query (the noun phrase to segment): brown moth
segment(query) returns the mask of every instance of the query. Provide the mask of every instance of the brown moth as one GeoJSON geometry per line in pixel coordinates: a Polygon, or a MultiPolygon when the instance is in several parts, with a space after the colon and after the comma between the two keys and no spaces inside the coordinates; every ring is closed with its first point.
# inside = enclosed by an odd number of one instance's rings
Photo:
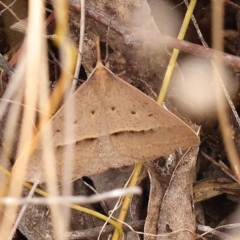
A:
{"type": "MultiPolygon", "coordinates": [[[[186,149],[199,144],[199,139],[195,132],[173,114],[159,105],[153,100],[137,89],[115,75],[109,70],[98,60],[96,67],[89,77],[49,121],[52,125],[53,133],[52,137],[56,156],[57,166],[57,178],[61,179],[61,168],[64,157],[64,150],[68,144],[75,144],[75,158],[68,161],[74,161],[74,171],[72,179],[76,179],[84,176],[96,174],[104,171],[110,168],[117,168],[140,162],[157,159],[159,157],[168,155],[178,148],[186,149]],[[67,108],[74,103],[77,118],[71,123],[75,125],[75,135],[74,139],[66,140],[64,133],[65,112],[64,108],[67,108]]],[[[30,158],[25,180],[32,182],[36,180],[44,181],[42,161],[41,159],[43,150],[40,143],[30,158]]]]}

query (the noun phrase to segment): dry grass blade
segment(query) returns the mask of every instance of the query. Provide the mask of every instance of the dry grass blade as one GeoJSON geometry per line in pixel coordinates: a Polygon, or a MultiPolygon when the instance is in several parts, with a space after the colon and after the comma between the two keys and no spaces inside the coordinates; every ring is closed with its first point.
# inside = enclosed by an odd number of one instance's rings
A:
{"type": "MultiPolygon", "coordinates": [[[[19,213],[18,218],[16,220],[12,229],[9,237],[8,240],[12,240],[14,237],[14,235],[16,231],[23,216],[26,210],[28,205],[26,204],[28,203],[24,204],[20,212],[19,213]]],[[[30,200],[34,194],[35,189],[37,188],[38,182],[35,182],[27,198],[28,199],[30,200]]],[[[19,201],[18,199],[17,201],[19,201]]]]}
{"type": "MultiPolygon", "coordinates": [[[[19,68],[22,72],[15,71],[18,77],[17,79],[25,78],[25,102],[28,107],[24,108],[23,117],[17,162],[19,163],[13,172],[9,196],[18,198],[20,196],[25,170],[31,150],[33,145],[37,143],[38,139],[30,143],[35,133],[35,129],[30,127],[35,120],[36,114],[36,105],[38,104],[43,113],[40,117],[40,127],[49,119],[49,115],[57,105],[60,100],[55,98],[54,97],[63,95],[61,91],[51,97],[55,100],[49,103],[48,76],[46,49],[46,42],[44,38],[44,16],[43,1],[38,1],[36,2],[31,2],[29,9],[29,19],[28,30],[22,53],[26,53],[19,65],[23,67],[19,68]],[[33,61],[32,46],[35,46],[36,49],[33,61]],[[39,68],[39,63],[41,63],[41,68],[39,68]]],[[[45,149],[44,153],[45,157],[44,159],[47,181],[50,191],[50,196],[58,196],[56,176],[55,178],[54,153],[53,148],[51,148],[51,126],[48,125],[48,131],[43,134],[42,143],[45,149]]],[[[53,225],[57,239],[65,239],[64,234],[67,229],[67,224],[62,217],[61,209],[59,204],[54,204],[49,207],[52,209],[53,219],[53,225]]],[[[68,81],[74,60],[69,53],[72,52],[72,47],[66,39],[61,41],[62,51],[68,55],[64,57],[65,63],[63,66],[69,66],[65,68],[66,72],[62,78],[65,85],[68,81]],[[69,52],[67,49],[71,48],[69,52]]],[[[11,224],[7,218],[3,218],[3,219],[0,231],[3,239],[7,238],[11,224]]],[[[6,207],[6,215],[8,216],[14,221],[16,213],[16,206],[12,207],[6,207]]],[[[56,5],[60,7],[60,11],[67,12],[66,1],[58,1],[56,5]]],[[[5,94],[9,100],[10,99],[18,85],[15,84],[15,86],[9,89],[5,94]]],[[[65,30],[65,36],[61,34],[63,28],[60,26],[60,35],[63,40],[66,35],[67,30],[65,30]]],[[[67,17],[63,21],[67,22],[67,17]]],[[[5,106],[8,104],[4,101],[5,106]]],[[[19,79],[16,83],[20,83],[19,79]]],[[[0,110],[4,112],[4,108],[0,110]]],[[[61,89],[62,91],[67,87],[61,89]]]]}
{"type": "Polygon", "coordinates": [[[62,203],[62,204],[67,206],[71,204],[79,204],[83,205],[92,203],[96,203],[107,199],[120,197],[128,195],[136,194],[140,194],[141,193],[141,189],[137,187],[129,187],[131,188],[120,189],[116,189],[105,193],[89,196],[61,196],[46,198],[39,198],[35,197],[34,199],[32,198],[23,198],[19,199],[7,197],[3,199],[0,200],[0,203],[8,205],[23,205],[27,204],[38,205],[45,205],[58,204],[62,203]]]}
{"type": "MultiPolygon", "coordinates": [[[[64,183],[62,189],[62,194],[65,196],[71,196],[72,194],[72,181],[68,181],[69,177],[71,177],[73,173],[74,163],[73,161],[75,153],[75,146],[73,145],[67,145],[66,148],[64,152],[63,171],[63,176],[62,183],[64,183]]],[[[81,0],[81,8],[82,10],[80,16],[80,23],[81,21],[80,29],[80,33],[78,53],[77,61],[74,76],[69,94],[73,94],[77,85],[77,79],[79,75],[82,62],[83,46],[84,41],[85,23],[85,0],[81,0]]],[[[73,104],[66,108],[65,109],[65,114],[66,118],[65,125],[65,134],[64,134],[67,141],[68,141],[68,139],[74,138],[75,132],[75,126],[71,124],[74,120],[76,118],[75,113],[75,105],[73,104]]],[[[65,207],[64,209],[65,221],[67,225],[71,217],[70,216],[71,212],[69,207],[65,207]]],[[[66,100],[68,100],[68,92],[66,95],[66,100]]]]}
{"type": "Polygon", "coordinates": [[[219,1],[212,1],[213,15],[213,22],[214,26],[213,37],[213,47],[218,50],[220,50],[219,52],[215,54],[213,62],[214,62],[213,69],[214,67],[214,78],[216,85],[216,98],[218,117],[219,122],[221,129],[224,145],[229,161],[234,172],[240,182],[240,162],[236,147],[232,137],[232,131],[230,121],[228,117],[228,109],[226,104],[226,100],[224,98],[222,86],[221,78],[219,74],[218,69],[222,69],[223,64],[221,58],[222,60],[222,55],[220,51],[223,49],[223,39],[222,35],[223,21],[223,14],[224,10],[223,6],[224,2],[223,0],[219,1]]]}
{"type": "MultiPolygon", "coordinates": [[[[26,63],[24,67],[25,73],[24,77],[25,79],[25,103],[33,108],[36,108],[37,98],[38,94],[37,93],[38,80],[40,80],[42,76],[42,72],[37,65],[42,61],[42,53],[46,50],[44,45],[43,36],[43,30],[44,32],[43,23],[43,6],[42,1],[35,1],[30,3],[29,10],[29,32],[27,35],[25,42],[26,63]],[[36,49],[35,53],[34,60],[32,54],[32,46],[35,45],[36,49]]],[[[21,153],[25,148],[27,142],[27,145],[31,140],[35,130],[31,127],[35,117],[36,112],[25,107],[23,115],[22,129],[21,133],[19,146],[18,151],[18,157],[21,153]]],[[[9,195],[17,198],[20,197],[22,187],[22,183],[28,159],[27,155],[23,156],[22,154],[24,160],[21,165],[16,171],[13,175],[10,187],[9,195]]],[[[5,217],[4,217],[1,224],[0,233],[2,239],[7,239],[10,232],[11,227],[12,223],[5,217]]],[[[6,207],[5,214],[9,218],[14,221],[16,214],[16,205],[11,207],[6,207]]]]}
{"type": "MultiPolygon", "coordinates": [[[[63,0],[59,1],[54,1],[54,5],[56,21],[56,31],[59,36],[57,39],[60,50],[61,57],[60,58],[63,67],[63,71],[59,81],[60,83],[64,82],[64,87],[60,93],[57,91],[59,90],[56,86],[54,93],[60,97],[62,93],[63,94],[67,87],[67,84],[70,82],[73,65],[75,59],[72,56],[72,45],[67,36],[68,27],[68,23],[67,19],[68,13],[67,1],[63,0]]],[[[55,197],[59,196],[59,191],[57,187],[58,184],[56,174],[56,161],[53,144],[52,137],[52,128],[51,124],[47,124],[42,131],[42,145],[44,149],[43,154],[43,163],[44,167],[45,177],[49,191],[49,197],[55,197]]],[[[68,208],[62,208],[62,204],[57,203],[49,205],[52,212],[52,218],[53,224],[54,234],[56,238],[62,240],[66,239],[64,234],[67,230],[68,226],[69,214],[68,208]]],[[[39,103],[41,111],[46,111],[46,107],[48,113],[51,113],[61,98],[59,99],[54,99],[56,101],[51,101],[53,98],[49,100],[48,90],[48,86],[47,82],[41,85],[42,98],[39,103]]],[[[41,128],[42,123],[46,122],[47,118],[43,115],[40,125],[41,128]]],[[[73,153],[73,149],[68,149],[68,153],[70,158],[72,157],[73,153]]],[[[69,116],[73,116],[73,112],[71,111],[69,116]]],[[[71,192],[71,185],[68,192],[72,193],[71,192]]],[[[70,134],[74,131],[72,130],[70,134]]]]}

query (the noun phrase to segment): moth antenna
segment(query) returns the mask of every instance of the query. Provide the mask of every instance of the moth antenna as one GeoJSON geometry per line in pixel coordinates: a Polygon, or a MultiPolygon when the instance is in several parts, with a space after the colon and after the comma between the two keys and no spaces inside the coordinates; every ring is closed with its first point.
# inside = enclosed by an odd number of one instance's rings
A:
{"type": "Polygon", "coordinates": [[[99,36],[96,36],[95,41],[96,55],[97,62],[96,66],[98,67],[103,66],[101,59],[100,43],[100,39],[99,36]]]}

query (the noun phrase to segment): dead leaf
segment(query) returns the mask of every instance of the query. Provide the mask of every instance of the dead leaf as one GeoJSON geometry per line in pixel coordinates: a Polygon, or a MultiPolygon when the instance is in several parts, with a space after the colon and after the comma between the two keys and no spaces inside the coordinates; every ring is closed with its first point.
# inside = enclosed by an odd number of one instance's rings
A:
{"type": "MultiPolygon", "coordinates": [[[[160,207],[164,192],[163,186],[160,184],[159,179],[158,177],[160,173],[157,171],[158,167],[155,168],[156,164],[155,162],[153,163],[149,163],[145,164],[145,165],[148,170],[150,181],[150,192],[149,199],[147,216],[145,224],[144,231],[146,233],[155,234],[156,236],[157,232],[157,226],[159,217],[160,207]]],[[[145,237],[144,235],[144,240],[154,240],[157,238],[155,237],[146,235],[145,237]]]]}
{"type": "Polygon", "coordinates": [[[203,201],[222,194],[225,193],[234,194],[239,195],[239,184],[235,182],[222,182],[215,179],[210,179],[199,182],[198,181],[194,187],[194,201],[195,203],[203,201]]]}
{"type": "MultiPolygon", "coordinates": [[[[186,229],[195,233],[195,215],[193,209],[193,198],[192,194],[193,174],[198,148],[194,147],[187,151],[177,164],[171,175],[167,188],[165,188],[166,180],[162,185],[161,179],[164,175],[156,172],[156,167],[152,167],[147,164],[149,169],[152,184],[148,210],[148,214],[145,226],[145,233],[160,234],[167,234],[182,229],[186,229]],[[160,176],[160,179],[157,177],[160,176]]],[[[164,237],[164,239],[194,239],[193,235],[186,231],[182,231],[164,237]]],[[[162,237],[154,237],[146,235],[144,239],[147,240],[158,239],[162,239],[162,237]]]]}

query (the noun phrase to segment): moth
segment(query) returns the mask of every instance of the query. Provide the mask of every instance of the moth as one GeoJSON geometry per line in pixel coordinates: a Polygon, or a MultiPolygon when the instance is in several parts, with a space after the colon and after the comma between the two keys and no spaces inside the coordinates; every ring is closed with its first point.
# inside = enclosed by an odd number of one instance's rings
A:
{"type": "MultiPolygon", "coordinates": [[[[137,163],[156,159],[162,156],[166,156],[178,148],[186,149],[199,144],[199,139],[195,132],[177,117],[140,91],[120,78],[115,75],[103,65],[99,57],[97,65],[89,77],[58,111],[49,122],[52,126],[52,136],[56,158],[57,171],[57,178],[60,179],[61,175],[64,156],[64,152],[67,145],[74,145],[75,149],[75,158],[68,161],[74,161],[74,171],[71,179],[75,179],[105,171],[110,168],[117,168],[137,163]],[[66,139],[64,132],[65,116],[65,108],[69,108],[70,104],[74,104],[76,113],[75,118],[70,124],[73,124],[75,129],[75,136],[71,138],[66,139]]],[[[43,182],[44,178],[42,160],[43,147],[41,141],[30,158],[25,180],[32,182],[36,180],[43,182]]]]}

